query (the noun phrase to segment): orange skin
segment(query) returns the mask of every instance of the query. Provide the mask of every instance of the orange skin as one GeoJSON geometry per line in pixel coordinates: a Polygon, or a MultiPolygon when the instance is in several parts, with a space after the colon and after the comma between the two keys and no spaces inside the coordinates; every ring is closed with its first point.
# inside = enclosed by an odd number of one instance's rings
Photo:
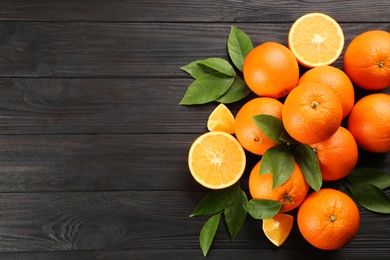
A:
{"type": "Polygon", "coordinates": [[[358,148],[355,140],[352,134],[345,128],[340,126],[336,133],[329,138],[322,142],[316,144],[310,145],[316,152],[317,157],[319,161],[320,170],[322,175],[323,180],[328,181],[332,181],[341,179],[345,177],[353,170],[356,165],[358,158],[358,148]]]}
{"type": "Polygon", "coordinates": [[[340,125],[342,120],[342,105],[336,93],[328,86],[318,83],[306,83],[298,85],[295,89],[293,89],[284,102],[282,115],[284,127],[291,137],[300,142],[307,144],[314,144],[326,140],[336,132],[340,125]]]}
{"type": "Polygon", "coordinates": [[[251,195],[253,199],[265,199],[277,201],[283,204],[282,205],[280,212],[287,212],[299,206],[303,201],[308,193],[309,187],[307,183],[299,166],[295,162],[293,172],[290,178],[286,182],[272,190],[272,173],[264,174],[260,174],[261,160],[254,166],[250,174],[249,181],[249,190],[251,195]]]}
{"type": "Polygon", "coordinates": [[[348,128],[354,137],[359,147],[369,152],[380,153],[384,153],[390,151],[390,94],[377,93],[375,94],[371,94],[364,97],[357,102],[353,108],[348,119],[348,128]]]}
{"type": "Polygon", "coordinates": [[[325,188],[318,192],[314,192],[308,195],[304,202],[300,206],[297,217],[297,221],[300,232],[309,243],[317,248],[325,250],[335,250],[343,247],[350,243],[355,236],[358,230],[360,222],[360,216],[358,208],[353,200],[347,195],[337,190],[325,188]]]}
{"type": "Polygon", "coordinates": [[[326,85],[334,90],[339,98],[342,104],[343,112],[343,119],[350,113],[355,102],[355,94],[353,85],[351,81],[345,72],[335,67],[329,66],[320,66],[311,69],[304,73],[299,80],[298,85],[305,83],[313,82],[320,83],[326,85]]]}
{"type": "Polygon", "coordinates": [[[250,89],[259,96],[266,97],[280,98],[286,96],[297,84],[299,77],[299,68],[297,60],[291,51],[284,45],[274,42],[266,42],[254,48],[247,56],[244,62],[243,69],[243,73],[245,81],[250,89]]]}
{"type": "Polygon", "coordinates": [[[265,114],[274,116],[280,119],[282,118],[282,114],[283,104],[279,101],[275,99],[271,98],[263,97],[259,97],[251,100],[244,104],[238,112],[235,118],[234,129],[237,138],[243,147],[248,151],[255,154],[259,155],[263,155],[267,149],[276,145],[276,143],[265,136],[260,130],[255,123],[253,116],[261,114],[265,114]]]}
{"type": "Polygon", "coordinates": [[[390,84],[390,33],[382,30],[371,30],[363,33],[354,38],[347,47],[344,56],[344,69],[346,73],[355,84],[363,89],[372,90],[378,90],[387,88],[390,84]]]}

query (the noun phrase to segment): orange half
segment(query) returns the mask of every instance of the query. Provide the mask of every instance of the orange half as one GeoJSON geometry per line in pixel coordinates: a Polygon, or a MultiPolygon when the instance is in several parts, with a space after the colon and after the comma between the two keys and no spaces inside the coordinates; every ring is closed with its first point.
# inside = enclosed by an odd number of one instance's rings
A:
{"type": "Polygon", "coordinates": [[[234,133],[234,122],[235,120],[233,115],[226,105],[225,106],[222,102],[213,110],[208,119],[207,123],[207,127],[209,131],[221,131],[226,132],[232,134],[234,133]]]}
{"type": "Polygon", "coordinates": [[[338,59],[342,52],[344,45],[344,36],[341,26],[331,17],[322,13],[309,13],[302,16],[295,21],[291,27],[288,36],[288,45],[290,49],[296,57],[299,63],[304,66],[310,68],[320,66],[329,65],[338,59]]]}
{"type": "Polygon", "coordinates": [[[269,240],[275,245],[279,247],[283,244],[289,235],[292,229],[294,218],[292,215],[282,213],[278,213],[273,217],[268,219],[264,219],[263,222],[263,226],[262,226],[264,233],[269,240]]]}
{"type": "Polygon", "coordinates": [[[246,156],[243,148],[236,138],[226,132],[218,131],[204,133],[194,141],[189,151],[188,162],[190,172],[196,181],[205,187],[212,189],[222,189],[230,186],[236,183],[241,177],[245,169],[246,161],[246,156]]]}

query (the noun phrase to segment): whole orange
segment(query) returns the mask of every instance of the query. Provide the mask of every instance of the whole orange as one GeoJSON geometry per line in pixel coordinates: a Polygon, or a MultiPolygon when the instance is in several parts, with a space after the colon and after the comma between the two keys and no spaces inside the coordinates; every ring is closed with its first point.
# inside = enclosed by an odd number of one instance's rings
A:
{"type": "Polygon", "coordinates": [[[249,181],[249,190],[251,195],[253,199],[265,199],[277,201],[283,204],[282,205],[280,212],[286,212],[291,210],[299,206],[304,200],[308,192],[309,187],[300,168],[297,163],[294,163],[294,168],[291,176],[286,182],[272,190],[272,173],[260,174],[261,160],[254,166],[250,174],[249,181]]]}
{"type": "Polygon", "coordinates": [[[256,47],[246,56],[243,67],[243,73],[245,81],[250,89],[259,96],[278,98],[286,96],[297,84],[299,77],[299,68],[297,60],[291,51],[285,46],[279,43],[273,42],[266,42],[256,47]]]}
{"type": "Polygon", "coordinates": [[[356,85],[362,88],[370,90],[379,90],[390,86],[390,33],[382,30],[372,30],[363,33],[354,38],[347,47],[344,56],[344,69],[346,73],[356,85]]]}
{"type": "Polygon", "coordinates": [[[355,236],[358,230],[360,222],[360,216],[359,211],[354,201],[348,196],[340,191],[328,188],[324,188],[317,192],[314,192],[308,195],[298,210],[297,221],[299,229],[304,238],[311,244],[319,249],[328,250],[335,250],[343,247],[350,243],[355,236]]]}
{"type": "Polygon", "coordinates": [[[377,93],[365,96],[356,103],[351,112],[348,119],[348,128],[354,137],[359,147],[369,152],[382,153],[390,151],[390,94],[377,93]]]}
{"type": "Polygon", "coordinates": [[[299,85],[290,92],[285,101],[283,106],[282,117],[283,123],[286,130],[295,140],[307,144],[314,144],[326,140],[336,132],[340,125],[342,120],[342,106],[340,100],[335,92],[329,87],[320,83],[305,83],[299,85]]]}
{"type": "Polygon", "coordinates": [[[338,180],[343,178],[349,174],[353,170],[356,165],[358,158],[358,148],[355,140],[352,134],[345,128],[340,126],[338,130],[329,138],[319,143],[311,145],[311,146],[316,152],[317,157],[319,161],[320,170],[322,175],[323,180],[330,181],[338,180]]]}
{"type": "Polygon", "coordinates": [[[271,147],[276,146],[274,145],[278,144],[271,140],[263,134],[257,126],[253,118],[253,116],[261,114],[265,114],[274,116],[281,119],[282,117],[282,112],[283,104],[279,101],[275,99],[266,97],[259,97],[251,100],[244,104],[240,109],[236,115],[234,126],[234,131],[238,140],[245,149],[250,152],[259,155],[263,155],[266,150],[271,147]]]}
{"type": "Polygon", "coordinates": [[[308,83],[313,82],[325,84],[334,90],[338,96],[341,102],[343,109],[343,118],[345,118],[351,111],[355,101],[355,94],[353,85],[351,81],[345,72],[338,68],[331,66],[321,66],[310,69],[303,74],[299,80],[298,84],[308,83]]]}

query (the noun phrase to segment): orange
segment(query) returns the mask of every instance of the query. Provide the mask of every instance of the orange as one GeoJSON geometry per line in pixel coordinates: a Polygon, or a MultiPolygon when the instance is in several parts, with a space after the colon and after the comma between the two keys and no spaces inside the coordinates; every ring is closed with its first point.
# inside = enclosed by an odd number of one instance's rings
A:
{"type": "Polygon", "coordinates": [[[343,118],[345,118],[351,111],[355,101],[355,94],[353,85],[351,81],[345,72],[335,67],[329,66],[320,66],[311,69],[304,73],[299,80],[298,84],[313,82],[321,83],[327,85],[335,91],[339,98],[342,104],[343,110],[343,118]]]}
{"type": "Polygon", "coordinates": [[[318,83],[304,83],[293,89],[286,99],[283,108],[282,115],[284,127],[291,137],[300,142],[308,144],[314,144],[326,140],[336,132],[342,121],[342,105],[336,93],[328,86],[318,83]]]}
{"type": "Polygon", "coordinates": [[[346,73],[357,86],[369,90],[379,90],[390,86],[390,33],[382,30],[371,30],[363,33],[354,38],[350,43],[347,48],[344,55],[344,69],[346,73]]]}
{"type": "Polygon", "coordinates": [[[222,103],[215,108],[209,116],[207,123],[207,127],[209,131],[221,131],[226,132],[232,134],[234,133],[234,117],[230,110],[222,103]]]}
{"type": "Polygon", "coordinates": [[[358,158],[358,148],[355,140],[352,134],[345,128],[340,126],[338,130],[329,138],[319,143],[311,145],[311,146],[316,152],[317,157],[319,161],[320,170],[322,175],[323,180],[330,181],[338,180],[344,178],[353,170],[356,165],[358,158]]]}
{"type": "Polygon", "coordinates": [[[208,132],[198,137],[193,143],[189,151],[188,159],[188,163],[191,174],[197,182],[206,187],[212,189],[220,189],[228,187],[236,183],[241,177],[245,169],[246,161],[246,156],[244,150],[238,141],[231,135],[227,133],[219,131],[215,131],[213,132],[208,132]]]}
{"type": "Polygon", "coordinates": [[[243,67],[243,71],[244,79],[250,89],[255,93],[260,96],[278,98],[286,96],[297,84],[299,77],[299,67],[296,59],[290,50],[284,45],[274,42],[266,42],[253,49],[246,57],[243,67]]]}
{"type": "Polygon", "coordinates": [[[302,16],[295,21],[291,27],[288,34],[288,45],[300,64],[306,67],[314,67],[333,64],[332,63],[338,59],[342,52],[344,45],[344,36],[341,26],[331,17],[322,13],[309,13],[302,16]]]}
{"type": "Polygon", "coordinates": [[[262,155],[267,149],[276,145],[276,143],[265,136],[260,130],[255,123],[253,116],[261,114],[265,114],[274,116],[280,119],[282,118],[282,112],[283,104],[279,101],[275,99],[271,98],[263,97],[259,97],[251,100],[244,104],[240,109],[236,115],[234,127],[236,136],[239,141],[244,148],[248,151],[255,154],[262,155]]]}
{"type": "Polygon", "coordinates": [[[377,93],[365,96],[356,103],[351,112],[348,119],[348,128],[349,130],[355,138],[358,145],[360,147],[368,152],[383,153],[390,151],[390,94],[377,93]]]}
{"type": "Polygon", "coordinates": [[[307,197],[298,210],[297,221],[299,229],[304,238],[311,244],[319,249],[328,250],[335,250],[343,247],[350,243],[355,236],[358,230],[360,222],[360,215],[357,207],[353,200],[348,196],[340,191],[328,188],[324,188],[317,192],[314,192],[307,196],[307,197]]]}
{"type": "Polygon", "coordinates": [[[278,201],[282,204],[280,212],[287,212],[299,206],[303,201],[308,193],[309,187],[298,164],[294,162],[294,168],[291,176],[286,182],[272,190],[272,173],[260,174],[261,161],[255,165],[250,174],[249,181],[249,190],[251,195],[253,199],[264,199],[278,201]]]}
{"type": "Polygon", "coordinates": [[[292,215],[281,213],[277,213],[274,217],[267,219],[263,219],[262,229],[267,238],[275,245],[279,247],[283,244],[289,235],[292,229],[294,221],[294,217],[292,215]]]}

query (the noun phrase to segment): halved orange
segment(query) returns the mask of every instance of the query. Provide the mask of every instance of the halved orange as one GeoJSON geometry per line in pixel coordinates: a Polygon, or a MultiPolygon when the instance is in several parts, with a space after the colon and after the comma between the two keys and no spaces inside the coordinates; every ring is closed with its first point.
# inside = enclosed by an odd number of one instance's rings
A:
{"type": "Polygon", "coordinates": [[[339,24],[331,17],[322,13],[309,13],[302,16],[295,21],[291,27],[288,36],[288,46],[295,56],[300,64],[309,68],[331,64],[338,59],[342,52],[344,45],[344,34],[339,24]]]}
{"type": "Polygon", "coordinates": [[[279,247],[283,244],[291,232],[294,220],[294,217],[291,215],[283,213],[278,213],[273,217],[268,219],[264,219],[263,222],[263,226],[262,226],[264,233],[269,240],[275,245],[279,247]]]}
{"type": "Polygon", "coordinates": [[[226,132],[218,131],[213,131],[201,135],[194,141],[189,151],[188,160],[189,170],[196,181],[205,187],[212,189],[220,189],[228,187],[236,183],[241,177],[245,169],[246,161],[246,156],[243,148],[236,138],[226,132]]]}
{"type": "Polygon", "coordinates": [[[226,132],[232,134],[234,133],[234,120],[235,120],[233,115],[226,105],[225,106],[222,102],[213,110],[208,119],[207,123],[207,127],[209,131],[221,131],[226,132]]]}

